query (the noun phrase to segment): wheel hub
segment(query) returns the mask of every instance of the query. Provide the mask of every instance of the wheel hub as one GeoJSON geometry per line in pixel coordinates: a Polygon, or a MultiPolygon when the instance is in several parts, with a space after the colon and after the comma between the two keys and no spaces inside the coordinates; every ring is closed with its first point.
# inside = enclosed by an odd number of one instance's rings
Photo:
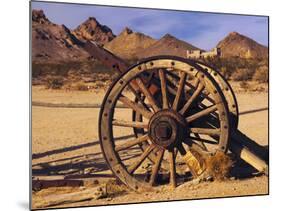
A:
{"type": "Polygon", "coordinates": [[[168,148],[173,147],[178,143],[180,139],[184,138],[183,136],[185,135],[185,131],[187,131],[187,126],[186,122],[183,117],[171,110],[161,110],[153,115],[151,119],[150,118],[148,133],[149,136],[151,141],[155,144],[160,146],[164,148],[168,148]]]}
{"type": "Polygon", "coordinates": [[[161,139],[168,139],[170,138],[172,134],[172,130],[173,130],[169,122],[162,121],[164,122],[160,122],[159,125],[156,125],[155,130],[155,135],[161,139]]]}

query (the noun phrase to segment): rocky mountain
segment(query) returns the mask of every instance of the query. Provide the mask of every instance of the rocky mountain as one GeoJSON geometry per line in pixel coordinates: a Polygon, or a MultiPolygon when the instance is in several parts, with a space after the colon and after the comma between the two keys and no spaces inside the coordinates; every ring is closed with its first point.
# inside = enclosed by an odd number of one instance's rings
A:
{"type": "Polygon", "coordinates": [[[134,32],[130,29],[126,27],[119,35],[110,42],[106,44],[105,45],[104,47],[115,54],[124,59],[130,59],[137,58],[139,53],[148,48],[156,42],[156,40],[148,36],[138,32],[134,32]]]}
{"type": "Polygon", "coordinates": [[[79,45],[80,42],[77,38],[66,26],[62,25],[58,25],[51,22],[47,18],[42,10],[33,10],[32,13],[32,60],[35,62],[50,62],[52,63],[60,61],[70,61],[83,60],[89,57],[88,53],[83,50],[79,45]]]}
{"type": "Polygon", "coordinates": [[[180,40],[173,36],[169,34],[166,34],[160,39],[152,45],[141,52],[138,55],[139,58],[143,58],[152,56],[161,55],[171,55],[183,57],[186,57],[186,50],[193,50],[200,49],[184,41],[180,40]]]}
{"type": "Polygon", "coordinates": [[[221,50],[223,58],[224,57],[231,57],[252,58],[264,58],[268,57],[268,48],[247,37],[236,32],[231,32],[231,33],[227,35],[224,39],[220,41],[217,45],[221,50]]]}
{"type": "MultiPolygon", "coordinates": [[[[66,26],[53,23],[47,18],[42,10],[32,10],[32,58],[34,62],[42,62],[53,63],[60,62],[91,60],[92,58],[81,46],[81,41],[94,41],[123,59],[139,59],[157,55],[173,55],[182,57],[186,57],[186,50],[194,50],[198,48],[169,34],[167,34],[160,39],[156,40],[144,34],[138,32],[134,32],[130,29],[126,28],[117,36],[115,36],[111,29],[108,27],[99,23],[93,16],[89,18],[75,29],[73,30],[68,29],[66,26]]],[[[223,57],[261,58],[265,58],[268,57],[268,48],[247,37],[236,32],[232,32],[226,37],[218,43],[217,47],[221,49],[223,57]]]]}
{"type": "Polygon", "coordinates": [[[110,28],[105,25],[101,25],[94,17],[89,17],[86,21],[81,24],[74,30],[74,34],[80,39],[84,41],[88,40],[97,42],[98,43],[102,45],[112,40],[115,36],[110,28]]]}

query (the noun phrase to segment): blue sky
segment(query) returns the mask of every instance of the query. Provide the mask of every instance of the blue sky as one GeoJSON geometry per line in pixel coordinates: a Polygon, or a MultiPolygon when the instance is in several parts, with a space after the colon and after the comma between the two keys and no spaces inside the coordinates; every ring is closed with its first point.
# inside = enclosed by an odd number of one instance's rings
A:
{"type": "Polygon", "coordinates": [[[59,24],[63,24],[72,29],[75,28],[89,17],[95,17],[101,24],[106,25],[111,28],[117,36],[126,26],[135,31],[141,32],[154,38],[159,39],[168,32],[178,38],[183,40],[203,49],[208,50],[212,48],[231,31],[236,31],[249,37],[264,45],[268,46],[268,18],[259,16],[233,15],[194,12],[174,11],[149,9],[127,8],[91,5],[71,4],[40,2],[32,2],[32,9],[42,9],[50,21],[59,24]]]}

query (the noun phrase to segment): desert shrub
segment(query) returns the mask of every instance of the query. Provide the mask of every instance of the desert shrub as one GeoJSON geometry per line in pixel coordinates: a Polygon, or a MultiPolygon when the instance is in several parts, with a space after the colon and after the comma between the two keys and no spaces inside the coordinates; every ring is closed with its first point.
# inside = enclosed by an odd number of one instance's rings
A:
{"type": "Polygon", "coordinates": [[[83,83],[84,82],[80,82],[75,85],[75,89],[79,91],[88,91],[89,90],[89,86],[83,83]]]}
{"type": "Polygon", "coordinates": [[[250,86],[249,86],[248,82],[244,81],[241,81],[239,84],[241,88],[245,89],[249,89],[250,86]]]}
{"type": "Polygon", "coordinates": [[[254,80],[265,83],[269,81],[269,75],[268,66],[262,66],[258,68],[255,72],[253,76],[253,80],[254,80]]]}
{"type": "Polygon", "coordinates": [[[125,59],[125,62],[130,65],[136,64],[139,60],[140,62],[140,59],[138,57],[134,56],[129,59],[125,59]]]}
{"type": "Polygon", "coordinates": [[[257,69],[261,66],[266,64],[269,62],[265,59],[248,59],[236,57],[223,58],[219,57],[214,57],[212,58],[202,58],[201,61],[214,67],[221,71],[222,75],[227,79],[229,79],[232,75],[234,80],[239,80],[237,81],[243,80],[247,80],[251,79],[256,69],[257,69]]]}
{"type": "Polygon", "coordinates": [[[228,80],[230,77],[232,73],[233,72],[229,69],[225,67],[221,67],[220,71],[221,73],[224,77],[224,78],[228,80]]]}
{"type": "Polygon", "coordinates": [[[106,73],[112,75],[115,71],[103,65],[101,62],[97,61],[85,61],[79,62],[75,61],[75,62],[52,63],[35,63],[35,61],[32,65],[32,77],[35,78],[37,77],[50,75],[57,76],[61,76],[66,77],[70,71],[74,72],[76,74],[80,75],[84,73],[106,73]]]}
{"type": "Polygon", "coordinates": [[[94,63],[91,63],[91,65],[87,64],[87,68],[93,73],[106,73],[111,75],[112,74],[116,71],[111,69],[113,68],[110,68],[104,65],[99,61],[95,61],[94,63]]]}
{"type": "Polygon", "coordinates": [[[64,80],[63,77],[50,77],[52,78],[48,78],[47,81],[46,87],[49,89],[61,89],[64,84],[64,80]]]}
{"type": "Polygon", "coordinates": [[[236,69],[236,70],[233,74],[232,72],[231,78],[236,81],[242,81],[249,80],[252,78],[254,71],[252,69],[242,68],[238,68],[240,69],[236,69]]]}

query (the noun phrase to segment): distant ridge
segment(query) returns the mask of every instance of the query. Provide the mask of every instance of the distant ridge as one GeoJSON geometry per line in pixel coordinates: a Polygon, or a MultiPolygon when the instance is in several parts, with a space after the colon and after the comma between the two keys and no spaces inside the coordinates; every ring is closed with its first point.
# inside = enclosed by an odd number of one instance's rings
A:
{"type": "Polygon", "coordinates": [[[236,32],[231,32],[222,40],[216,45],[221,49],[223,58],[224,57],[230,57],[251,58],[264,58],[268,57],[268,48],[258,43],[252,39],[236,32]]]}
{"type": "MultiPolygon", "coordinates": [[[[152,56],[161,55],[170,55],[186,57],[186,51],[199,49],[198,47],[177,38],[171,34],[167,34],[158,40],[139,32],[135,32],[127,26],[117,37],[108,26],[100,24],[94,17],[90,17],[73,30],[69,29],[64,25],[59,25],[51,22],[46,16],[42,10],[32,10],[32,61],[42,63],[55,63],[60,62],[83,61],[93,60],[93,57],[88,54],[81,46],[81,41],[94,41],[123,59],[130,60],[140,59],[152,56]]],[[[268,58],[268,48],[258,43],[252,39],[236,32],[231,32],[215,46],[220,48],[224,57],[259,58],[268,58]]]]}
{"type": "Polygon", "coordinates": [[[169,34],[166,34],[160,39],[148,48],[138,54],[139,59],[140,58],[143,58],[152,56],[161,55],[171,55],[183,57],[186,57],[186,50],[193,50],[200,49],[184,41],[180,40],[173,36],[169,34]]]}
{"type": "Polygon", "coordinates": [[[156,40],[142,33],[137,32],[133,32],[130,28],[126,27],[119,35],[110,42],[105,45],[104,47],[123,59],[130,59],[137,58],[140,52],[149,47],[156,42],[156,40]]]}

